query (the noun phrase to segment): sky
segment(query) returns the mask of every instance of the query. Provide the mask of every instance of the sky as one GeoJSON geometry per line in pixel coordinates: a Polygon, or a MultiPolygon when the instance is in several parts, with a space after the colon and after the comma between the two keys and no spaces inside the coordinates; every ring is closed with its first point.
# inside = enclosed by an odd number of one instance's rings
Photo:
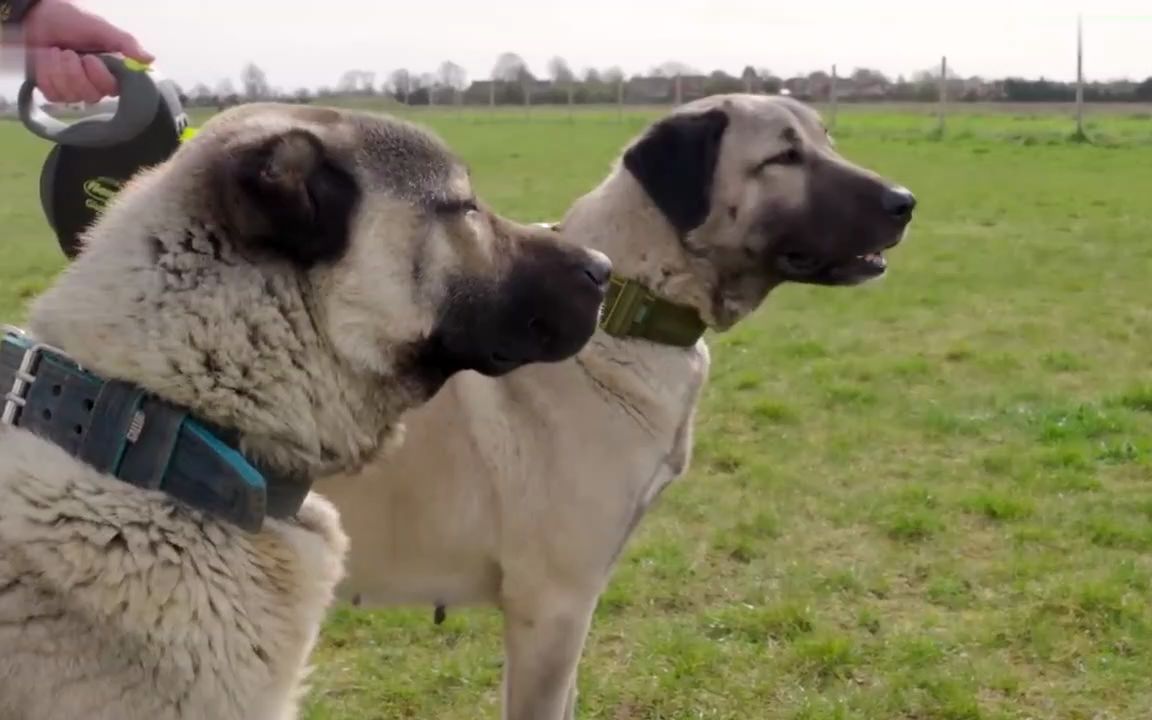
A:
{"type": "MultiPolygon", "coordinates": [[[[1060,0],[975,0],[947,3],[924,0],[801,0],[785,3],[762,0],[574,0],[441,0],[403,3],[354,0],[89,0],[80,3],[131,30],[157,58],[156,69],[188,89],[201,81],[211,87],[227,76],[239,87],[240,69],[251,60],[264,69],[272,86],[289,91],[299,87],[335,86],[346,69],[376,71],[378,85],[396,68],[432,73],[446,59],[465,67],[469,80],[486,78],[501,51],[518,52],[537,75],[545,75],[549,59],[559,54],[574,68],[621,66],[628,74],[644,72],[665,61],[676,60],[705,71],[720,68],[737,75],[748,63],[783,76],[837,65],[841,75],[863,65],[894,76],[938,66],[942,54],[959,75],[1042,77],[1074,80],[1076,13],[1083,12],[1085,28],[1085,72],[1088,79],[1144,78],[1152,74],[1152,1],[1097,0],[1086,5],[1060,0]]],[[[19,77],[0,77],[0,92],[12,98],[19,77]]]]}

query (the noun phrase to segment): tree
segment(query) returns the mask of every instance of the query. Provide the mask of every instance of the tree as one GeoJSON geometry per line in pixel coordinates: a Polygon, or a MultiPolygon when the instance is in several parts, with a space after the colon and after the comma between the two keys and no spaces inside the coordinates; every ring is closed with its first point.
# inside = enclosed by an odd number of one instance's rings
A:
{"type": "Polygon", "coordinates": [[[758,75],[760,79],[760,86],[762,91],[769,94],[778,94],[784,87],[783,79],[767,68],[759,68],[758,75]]]}
{"type": "Polygon", "coordinates": [[[852,82],[857,86],[880,85],[887,85],[891,82],[885,74],[877,70],[866,68],[856,68],[851,75],[852,82]]]}
{"type": "Polygon", "coordinates": [[[375,72],[360,70],[348,70],[342,75],[337,87],[337,91],[342,94],[356,94],[371,95],[375,93],[375,80],[376,76],[375,72]]]}
{"type": "Polygon", "coordinates": [[[343,94],[352,94],[357,88],[359,80],[358,81],[357,71],[353,70],[349,70],[344,72],[337,84],[337,91],[343,94]]]}
{"type": "Polygon", "coordinates": [[[210,88],[204,83],[197,83],[191,90],[189,96],[193,102],[200,101],[205,101],[212,97],[213,94],[210,88]]]}
{"type": "Polygon", "coordinates": [[[492,80],[498,82],[505,82],[512,83],[524,81],[525,75],[530,75],[527,64],[517,53],[505,52],[498,57],[492,72],[492,80]]]}
{"type": "Polygon", "coordinates": [[[601,74],[596,68],[589,67],[584,71],[583,78],[583,83],[587,85],[597,85],[602,83],[603,81],[601,74]]]}
{"type": "Polygon", "coordinates": [[[571,69],[567,62],[561,57],[553,57],[548,66],[549,77],[557,84],[567,84],[575,81],[575,74],[571,69]]]}
{"type": "Polygon", "coordinates": [[[623,81],[625,76],[624,72],[619,66],[612,66],[604,71],[603,76],[602,76],[605,83],[613,86],[617,85],[623,81]]]}
{"type": "Polygon", "coordinates": [[[445,61],[440,66],[437,73],[439,84],[443,86],[451,89],[455,92],[462,92],[467,86],[467,74],[464,68],[452,61],[445,61]]]}
{"type": "Polygon", "coordinates": [[[740,92],[744,86],[744,82],[739,78],[734,77],[721,70],[716,70],[709,74],[709,75],[704,87],[705,93],[709,95],[716,94],[723,94],[740,92]]]}
{"type": "Polygon", "coordinates": [[[409,99],[410,104],[415,105],[434,104],[434,93],[437,86],[437,80],[435,74],[427,72],[412,77],[412,89],[409,99]]]}
{"type": "Polygon", "coordinates": [[[807,93],[810,98],[819,98],[824,99],[830,97],[832,83],[832,79],[830,74],[822,70],[818,70],[808,74],[807,79],[807,93]]]}
{"type": "Polygon", "coordinates": [[[698,74],[693,68],[679,61],[667,61],[662,63],[652,70],[651,74],[656,77],[672,78],[677,76],[694,75],[698,74]]]}
{"type": "Polygon", "coordinates": [[[389,81],[389,85],[394,96],[402,102],[407,104],[413,88],[412,74],[406,69],[401,68],[393,71],[390,76],[389,81]]]}
{"type": "Polygon", "coordinates": [[[263,70],[253,63],[250,62],[243,68],[241,76],[241,81],[244,88],[245,97],[250,100],[259,100],[267,98],[271,96],[271,90],[266,75],[263,70]]]}
{"type": "Polygon", "coordinates": [[[217,84],[215,96],[216,100],[216,106],[221,109],[238,104],[240,100],[233,83],[231,79],[225,78],[217,84]]]}
{"type": "Polygon", "coordinates": [[[760,82],[760,77],[754,68],[750,64],[744,68],[741,75],[744,91],[749,93],[754,92],[758,89],[760,82]]]}
{"type": "Polygon", "coordinates": [[[1133,94],[1136,99],[1142,101],[1152,101],[1152,75],[1136,86],[1133,94]]]}

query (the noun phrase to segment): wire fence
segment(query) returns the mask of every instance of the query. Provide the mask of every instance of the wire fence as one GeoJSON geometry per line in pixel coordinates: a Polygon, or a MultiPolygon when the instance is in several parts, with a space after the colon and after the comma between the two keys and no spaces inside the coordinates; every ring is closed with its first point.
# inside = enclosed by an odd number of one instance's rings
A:
{"type": "Polygon", "coordinates": [[[1077,45],[1077,80],[1072,83],[1018,80],[993,81],[955,76],[947,57],[941,57],[933,70],[909,82],[895,83],[855,73],[843,78],[836,67],[769,85],[763,78],[695,75],[618,77],[612,85],[600,81],[591,87],[576,80],[511,82],[484,80],[474,82],[466,89],[426,88],[423,96],[347,96],[317,100],[386,111],[399,115],[483,123],[514,122],[558,123],[621,122],[640,125],[686,102],[725,91],[792,95],[821,111],[828,126],[840,137],[862,136],[914,140],[993,140],[1032,144],[1088,142],[1105,145],[1152,144],[1152,80],[1091,83],[1083,75],[1082,53],[1077,45]],[[1029,96],[1027,100],[1015,99],[1012,95],[1029,96]]]}
{"type": "MultiPolygon", "coordinates": [[[[1012,142],[1028,145],[1088,142],[1100,145],[1152,145],[1152,103],[1048,102],[848,101],[828,97],[804,100],[821,113],[827,125],[839,138],[862,137],[889,139],[951,141],[976,140],[1012,142]]],[[[347,97],[333,100],[336,104],[378,110],[413,119],[434,119],[439,122],[498,123],[624,123],[630,125],[645,125],[676,107],[676,103],[620,104],[534,104],[530,106],[427,105],[411,106],[380,100],[347,97]]]]}

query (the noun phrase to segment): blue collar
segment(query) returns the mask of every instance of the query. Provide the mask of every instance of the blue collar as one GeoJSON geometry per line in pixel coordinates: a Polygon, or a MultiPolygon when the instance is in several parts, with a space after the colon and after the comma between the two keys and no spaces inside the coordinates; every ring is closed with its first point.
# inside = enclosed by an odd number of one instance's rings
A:
{"type": "Polygon", "coordinates": [[[193,416],[187,411],[126,382],[101,379],[72,361],[63,351],[36,342],[15,328],[5,327],[0,344],[0,401],[0,424],[26,429],[55,444],[93,468],[137,487],[159,490],[192,507],[231,522],[250,532],[259,531],[265,517],[293,517],[311,488],[307,479],[278,476],[269,484],[269,474],[239,452],[228,434],[193,416]]]}

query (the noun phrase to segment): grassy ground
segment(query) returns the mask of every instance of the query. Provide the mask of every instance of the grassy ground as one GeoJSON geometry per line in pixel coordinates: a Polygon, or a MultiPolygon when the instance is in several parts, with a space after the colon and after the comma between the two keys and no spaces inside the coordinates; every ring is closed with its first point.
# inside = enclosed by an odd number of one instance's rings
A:
{"type": "MultiPolygon", "coordinates": [[[[1142,720],[1152,716],[1152,297],[1152,145],[1135,141],[1116,148],[1022,139],[1051,118],[972,117],[979,132],[938,143],[898,130],[924,126],[925,115],[842,115],[841,148],[847,155],[909,185],[922,201],[911,239],[891,255],[892,275],[874,286],[851,290],[786,287],[750,321],[714,343],[715,370],[700,422],[692,476],[669,490],[630,546],[604,599],[581,667],[581,717],[617,720],[684,718],[1142,720]]],[[[391,612],[336,611],[319,649],[309,720],[357,718],[497,718],[500,629],[493,611],[457,611],[435,628],[429,607],[391,612]]],[[[550,219],[601,177],[617,148],[642,125],[639,116],[614,123],[608,114],[566,123],[423,114],[473,164],[481,192],[501,210],[526,220],[550,219]]],[[[0,126],[0,319],[18,319],[22,302],[62,266],[35,204],[36,173],[43,148],[10,125],[0,126]]],[[[1105,129],[1140,125],[1139,117],[1097,118],[1105,129]]]]}

